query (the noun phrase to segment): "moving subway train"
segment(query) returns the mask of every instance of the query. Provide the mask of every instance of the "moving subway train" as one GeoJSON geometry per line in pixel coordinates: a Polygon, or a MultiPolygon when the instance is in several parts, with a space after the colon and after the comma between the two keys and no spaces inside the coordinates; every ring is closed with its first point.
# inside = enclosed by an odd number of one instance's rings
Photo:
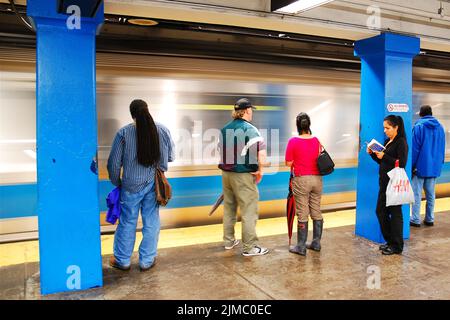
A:
{"type": "MultiPolygon", "coordinates": [[[[232,104],[240,97],[249,97],[258,108],[253,120],[267,140],[269,165],[260,187],[260,215],[267,217],[284,215],[285,199],[287,193],[288,169],[283,166],[286,143],[291,136],[296,134],[294,117],[303,110],[311,116],[313,134],[318,136],[336,162],[337,168],[334,174],[324,177],[323,210],[355,206],[356,170],[358,150],[364,145],[358,141],[359,119],[359,73],[351,70],[323,69],[284,65],[275,65],[250,62],[158,56],[99,53],[97,57],[97,99],[98,133],[99,189],[100,216],[103,232],[115,228],[105,224],[106,196],[113,187],[106,172],[106,162],[115,133],[121,127],[131,121],[128,108],[131,100],[138,98],[146,100],[155,119],[164,124],[171,130],[176,146],[176,161],[170,165],[168,176],[173,187],[173,198],[168,207],[161,210],[162,227],[186,226],[220,222],[222,213],[219,209],[212,217],[208,217],[209,209],[221,192],[221,180],[216,145],[220,128],[231,119],[232,104]]],[[[9,241],[37,237],[36,138],[35,63],[33,49],[22,49],[0,53],[0,241],[9,241]]],[[[415,68],[413,106],[415,114],[422,104],[431,104],[435,115],[445,127],[447,144],[445,165],[437,187],[438,196],[450,196],[450,76],[443,70],[442,82],[436,82],[438,70],[415,68]]],[[[61,207],[61,214],[70,214],[61,207]]]]}

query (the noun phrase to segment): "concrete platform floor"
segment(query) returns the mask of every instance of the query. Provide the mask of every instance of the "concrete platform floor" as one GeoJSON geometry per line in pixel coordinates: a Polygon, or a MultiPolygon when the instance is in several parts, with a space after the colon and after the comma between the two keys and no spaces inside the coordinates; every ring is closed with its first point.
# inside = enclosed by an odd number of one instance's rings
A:
{"type": "Polygon", "coordinates": [[[230,251],[223,250],[222,243],[209,243],[160,249],[157,264],[151,271],[142,273],[138,270],[136,252],[133,257],[133,265],[131,271],[125,272],[110,268],[107,263],[109,255],[103,256],[104,287],[84,291],[41,296],[39,292],[39,271],[37,262],[0,267],[0,299],[178,299],[182,300],[213,299],[227,300],[260,299],[353,299],[450,299],[450,276],[449,272],[450,254],[450,211],[437,213],[434,227],[411,228],[411,239],[407,241],[403,255],[383,256],[378,249],[378,245],[354,235],[354,225],[324,229],[321,253],[308,251],[307,257],[303,257],[288,253],[286,234],[260,237],[260,243],[272,250],[267,256],[245,257],[241,255],[241,245],[230,251]],[[370,288],[376,275],[369,270],[380,270],[380,288],[370,288]]]}

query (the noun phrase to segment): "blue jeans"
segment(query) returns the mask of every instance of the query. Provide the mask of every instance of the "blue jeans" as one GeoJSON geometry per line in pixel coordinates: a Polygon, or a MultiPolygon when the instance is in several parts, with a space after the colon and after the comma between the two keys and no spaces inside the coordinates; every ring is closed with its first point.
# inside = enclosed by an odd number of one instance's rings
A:
{"type": "Polygon", "coordinates": [[[121,212],[119,220],[119,224],[116,230],[114,240],[114,255],[118,264],[125,267],[129,266],[134,247],[136,235],[136,229],[140,208],[143,225],[142,233],[143,237],[139,247],[139,263],[142,268],[147,268],[152,265],[157,254],[157,250],[160,228],[159,206],[156,202],[154,183],[145,187],[142,191],[135,193],[131,193],[122,189],[121,194],[121,212]]]}
{"type": "Polygon", "coordinates": [[[435,188],[436,178],[421,178],[414,175],[412,179],[412,186],[414,194],[415,202],[412,207],[412,213],[411,222],[415,223],[420,224],[420,211],[421,201],[422,189],[425,189],[426,201],[426,212],[425,221],[430,222],[434,222],[434,214],[435,192],[435,188]]]}

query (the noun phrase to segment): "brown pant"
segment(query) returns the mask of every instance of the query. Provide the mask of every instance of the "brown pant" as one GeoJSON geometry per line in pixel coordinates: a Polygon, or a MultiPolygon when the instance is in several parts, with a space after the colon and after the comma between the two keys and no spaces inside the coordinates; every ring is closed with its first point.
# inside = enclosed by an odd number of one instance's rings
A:
{"type": "Polygon", "coordinates": [[[322,220],[323,218],[320,209],[322,190],[323,185],[322,182],[322,177],[318,175],[304,175],[306,176],[294,177],[292,185],[293,187],[293,191],[296,207],[296,212],[299,222],[307,222],[310,214],[312,219],[313,220],[322,220]]]}

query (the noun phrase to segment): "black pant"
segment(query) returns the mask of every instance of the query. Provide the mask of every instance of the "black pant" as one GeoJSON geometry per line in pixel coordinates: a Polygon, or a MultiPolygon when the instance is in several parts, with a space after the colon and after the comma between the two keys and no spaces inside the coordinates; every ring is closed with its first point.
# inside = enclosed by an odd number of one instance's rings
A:
{"type": "Polygon", "coordinates": [[[386,193],[387,183],[380,183],[380,188],[378,196],[377,206],[376,211],[377,216],[381,229],[382,234],[388,245],[392,247],[395,252],[402,252],[404,244],[403,239],[403,217],[402,212],[401,205],[393,206],[386,207],[386,193]]]}

